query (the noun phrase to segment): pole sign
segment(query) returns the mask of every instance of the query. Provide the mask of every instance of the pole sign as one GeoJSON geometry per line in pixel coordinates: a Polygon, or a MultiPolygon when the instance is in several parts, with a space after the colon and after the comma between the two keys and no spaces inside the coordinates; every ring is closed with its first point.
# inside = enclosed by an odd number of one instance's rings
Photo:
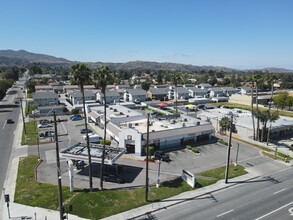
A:
{"type": "Polygon", "coordinates": [[[195,184],[196,182],[194,174],[192,174],[192,173],[188,171],[183,169],[182,172],[182,179],[186,182],[193,188],[195,187],[195,184]]]}

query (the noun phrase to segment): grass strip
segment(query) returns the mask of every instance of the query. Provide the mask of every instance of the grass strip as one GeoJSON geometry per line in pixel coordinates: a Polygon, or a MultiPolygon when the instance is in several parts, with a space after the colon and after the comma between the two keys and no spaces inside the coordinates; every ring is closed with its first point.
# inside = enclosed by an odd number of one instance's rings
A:
{"type": "MultiPolygon", "coordinates": [[[[63,187],[63,197],[65,206],[66,208],[69,204],[73,206],[73,210],[72,214],[85,218],[94,219],[99,219],[119,213],[148,204],[145,200],[145,188],[116,190],[106,190],[89,193],[79,190],[70,194],[69,187],[63,187]]],[[[31,206],[36,206],[56,210],[58,209],[58,193],[57,186],[44,183],[37,182],[34,177],[34,168],[38,161],[36,156],[31,155],[20,159],[20,160],[16,185],[15,202],[31,206]]],[[[225,175],[225,167],[221,167],[212,170],[196,174],[199,178],[197,180],[196,188],[192,189],[189,185],[180,178],[174,180],[163,182],[159,189],[151,185],[151,191],[149,195],[149,200],[157,201],[177,195],[181,193],[203,187],[214,183],[221,179],[223,179],[225,175]]],[[[247,174],[243,167],[230,165],[229,178],[231,178],[245,174],[247,174]]]]}

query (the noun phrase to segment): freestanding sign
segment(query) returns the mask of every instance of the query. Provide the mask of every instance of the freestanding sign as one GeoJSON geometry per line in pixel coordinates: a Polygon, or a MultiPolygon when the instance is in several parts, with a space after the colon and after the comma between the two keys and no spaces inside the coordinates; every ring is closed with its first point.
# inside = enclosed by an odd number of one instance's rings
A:
{"type": "Polygon", "coordinates": [[[182,179],[185,181],[193,188],[195,187],[195,184],[196,182],[194,174],[192,174],[192,173],[188,171],[183,169],[182,172],[182,179]]]}
{"type": "Polygon", "coordinates": [[[74,172],[73,161],[71,160],[68,161],[69,175],[69,180],[70,188],[70,192],[74,192],[74,172]]]}

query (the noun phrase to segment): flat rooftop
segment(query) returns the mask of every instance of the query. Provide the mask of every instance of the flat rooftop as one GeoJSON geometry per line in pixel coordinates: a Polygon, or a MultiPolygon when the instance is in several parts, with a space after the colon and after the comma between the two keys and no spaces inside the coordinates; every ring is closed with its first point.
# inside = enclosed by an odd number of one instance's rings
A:
{"type": "MultiPolygon", "coordinates": [[[[70,160],[81,160],[88,161],[88,152],[87,145],[83,143],[79,143],[77,144],[72,146],[60,152],[60,156],[63,158],[70,160]]],[[[125,148],[120,148],[116,147],[106,146],[105,153],[105,164],[109,164],[110,165],[114,164],[125,152],[125,148]]],[[[90,150],[92,162],[94,162],[101,163],[102,159],[102,155],[103,145],[99,144],[90,144],[90,150]]]]}
{"type": "MultiPolygon", "coordinates": [[[[154,118],[150,117],[150,126],[149,130],[152,131],[163,131],[186,127],[184,128],[192,127],[200,125],[208,125],[211,123],[210,122],[191,117],[184,115],[183,117],[166,119],[154,118]]],[[[142,133],[146,133],[147,131],[147,119],[141,119],[143,120],[138,120],[124,123],[120,123],[117,125],[121,128],[134,128],[140,132],[142,133]]]]}
{"type": "MultiPolygon", "coordinates": [[[[203,118],[201,119],[211,118],[209,119],[214,119],[218,118],[218,120],[226,116],[229,116],[230,111],[234,114],[235,118],[234,118],[237,125],[252,129],[253,125],[252,124],[252,120],[251,111],[239,109],[238,109],[216,108],[214,109],[210,109],[198,112],[198,116],[203,118]]],[[[272,123],[272,129],[284,126],[289,126],[293,125],[293,118],[288,117],[280,116],[280,118],[276,121],[272,123]]],[[[268,123],[267,127],[270,124],[268,123]]],[[[256,123],[256,118],[255,121],[256,123]]]]}

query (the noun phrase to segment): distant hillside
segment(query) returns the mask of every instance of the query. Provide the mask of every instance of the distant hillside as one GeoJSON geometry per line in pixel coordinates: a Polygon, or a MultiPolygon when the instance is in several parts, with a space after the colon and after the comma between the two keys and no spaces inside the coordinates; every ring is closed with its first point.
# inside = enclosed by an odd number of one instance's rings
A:
{"type": "Polygon", "coordinates": [[[35,62],[40,63],[48,63],[63,64],[61,63],[67,64],[72,62],[62,58],[55,58],[57,57],[41,54],[39,54],[28,52],[24,50],[12,51],[14,50],[0,50],[0,65],[8,65],[6,66],[15,65],[24,65],[26,64],[35,62]]]}
{"type": "MultiPolygon", "coordinates": [[[[198,66],[182,64],[164,62],[166,63],[143,61],[132,61],[124,63],[113,63],[91,62],[85,63],[91,68],[95,68],[100,65],[104,64],[108,65],[110,69],[115,70],[139,70],[141,71],[146,70],[155,71],[159,70],[172,71],[180,71],[185,72],[200,71],[204,70],[207,71],[211,70],[228,72],[239,71],[241,70],[238,70],[225,67],[215,66],[198,66]]],[[[77,62],[70,61],[66,59],[62,58],[58,58],[53,56],[41,54],[32,53],[24,50],[12,51],[14,50],[0,50],[0,66],[8,66],[21,65],[25,66],[31,63],[43,63],[47,65],[54,66],[58,66],[69,67],[77,62]]],[[[282,73],[287,72],[293,72],[293,70],[284,69],[280,68],[265,68],[263,69],[259,69],[259,71],[268,72],[278,72],[282,73]]],[[[244,70],[247,71],[255,71],[253,70],[244,70]]]]}

